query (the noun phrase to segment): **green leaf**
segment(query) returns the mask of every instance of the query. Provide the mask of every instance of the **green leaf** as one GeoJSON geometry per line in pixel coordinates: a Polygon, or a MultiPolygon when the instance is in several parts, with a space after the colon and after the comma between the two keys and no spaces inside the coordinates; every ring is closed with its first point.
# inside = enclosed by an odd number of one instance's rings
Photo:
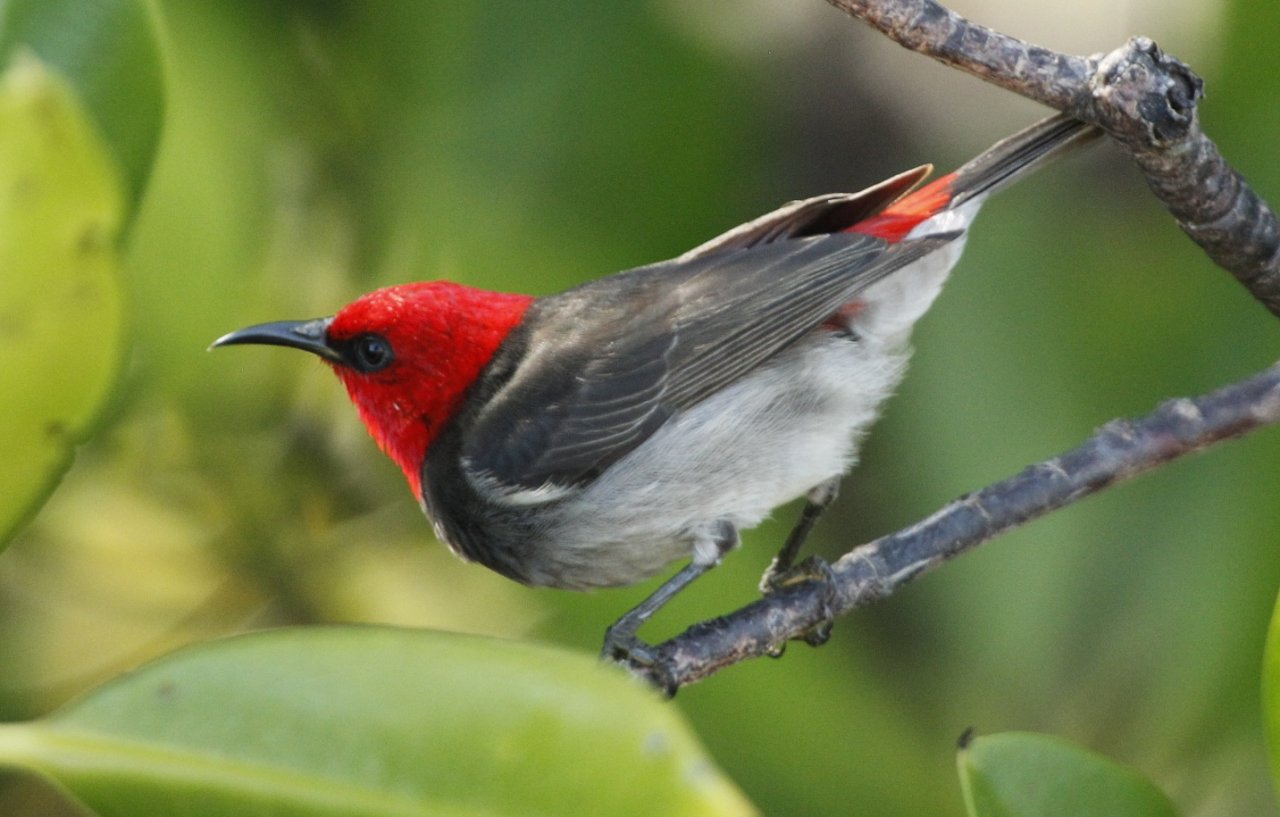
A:
{"type": "Polygon", "coordinates": [[[1270,623],[1264,652],[1261,684],[1264,726],[1267,736],[1270,753],[1273,779],[1280,784],[1280,598],[1278,598],[1270,623]]]}
{"type": "Polygon", "coordinates": [[[1079,817],[1083,815],[1106,815],[1110,817],[1175,817],[1177,812],[1164,794],[1139,773],[1095,753],[1084,750],[1055,737],[1028,733],[1003,733],[976,738],[958,753],[958,765],[967,809],[970,817],[1079,817]]]}
{"type": "Polygon", "coordinates": [[[0,544],[40,505],[70,462],[74,447],[88,432],[116,378],[121,358],[122,312],[117,246],[122,210],[118,171],[68,87],[29,55],[19,55],[0,79],[0,271],[0,451],[0,544]]]}
{"type": "Polygon", "coordinates": [[[733,815],[753,813],[741,794],[712,765],[674,709],[628,677],[585,656],[527,644],[424,631],[347,627],[280,631],[225,639],[180,652],[110,683],[43,721],[0,726],[0,762],[49,775],[104,817],[154,815],[451,815],[733,815]]]}
{"type": "Polygon", "coordinates": [[[160,55],[150,6],[140,0],[0,0],[0,64],[8,63],[17,53],[32,52],[69,80],[125,172],[126,200],[136,206],[153,163],[163,118],[164,95],[160,55]]]}

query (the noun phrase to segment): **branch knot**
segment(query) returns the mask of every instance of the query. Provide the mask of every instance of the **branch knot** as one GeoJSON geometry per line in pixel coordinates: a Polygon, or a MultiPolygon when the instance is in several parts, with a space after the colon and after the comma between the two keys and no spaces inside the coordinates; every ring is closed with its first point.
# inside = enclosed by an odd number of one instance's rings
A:
{"type": "Polygon", "coordinates": [[[1140,36],[1129,39],[1125,45],[1098,59],[1096,71],[1088,82],[1089,99],[1088,104],[1095,119],[1113,136],[1126,144],[1141,148],[1176,148],[1186,141],[1196,126],[1196,107],[1203,94],[1204,81],[1181,61],[1164,53],[1150,38],[1140,36]]]}

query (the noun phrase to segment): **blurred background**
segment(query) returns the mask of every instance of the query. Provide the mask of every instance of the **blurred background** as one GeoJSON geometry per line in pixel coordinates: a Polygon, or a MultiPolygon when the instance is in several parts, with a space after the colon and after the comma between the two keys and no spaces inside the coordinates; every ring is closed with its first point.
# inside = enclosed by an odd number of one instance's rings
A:
{"type": "MultiPolygon", "coordinates": [[[[252,322],[327,314],[378,285],[437,278],[539,294],[675,254],[789,199],[863,187],[920,162],[950,168],[1047,111],[907,52],[816,0],[650,0],[646,2],[166,2],[157,2],[169,94],[161,149],[125,255],[132,352],[105,421],[43,510],[0,557],[0,720],[42,715],[90,686],[178,646],[246,629],[358,621],[512,636],[596,652],[605,626],[653,586],[584,595],[524,588],[454,558],[434,540],[400,474],[365,435],[336,380],[317,362],[280,349],[205,351],[215,336],[252,322]]],[[[1143,770],[1190,815],[1276,814],[1257,700],[1261,648],[1280,577],[1280,432],[1264,431],[1064,510],[947,565],[882,603],[839,622],[829,645],[732,668],[676,699],[719,763],[766,814],[961,815],[953,745],[963,729],[1050,731],[1143,770]]],[[[917,331],[914,365],[810,546],[831,557],[1078,442],[1110,417],[1143,414],[1164,398],[1208,391],[1272,363],[1278,355],[1274,320],[1181,234],[1121,156],[1105,144],[1047,170],[988,205],[951,284],[917,331]]],[[[1071,4],[968,0],[952,8],[992,27],[1074,54],[1111,50],[1133,33],[1148,34],[1207,78],[1203,125],[1264,196],[1280,200],[1279,4],[1234,0],[1086,0],[1071,4]]],[[[743,549],[664,612],[646,632],[654,640],[745,603],[796,512],[792,506],[746,537],[743,549]]],[[[35,781],[0,776],[0,814],[78,814],[35,781]]]]}

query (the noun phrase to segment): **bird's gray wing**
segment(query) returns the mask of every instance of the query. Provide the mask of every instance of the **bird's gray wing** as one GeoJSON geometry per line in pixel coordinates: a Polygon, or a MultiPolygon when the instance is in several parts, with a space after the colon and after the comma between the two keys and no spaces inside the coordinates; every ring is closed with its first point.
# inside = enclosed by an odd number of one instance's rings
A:
{"type": "Polygon", "coordinates": [[[677,260],[624,272],[536,302],[486,373],[485,399],[479,403],[461,448],[463,471],[485,494],[514,504],[552,501],[584,486],[654,433],[668,418],[739,379],[827,320],[866,287],[950,240],[954,235],[895,244],[851,232],[806,238],[779,240],[677,260]]]}

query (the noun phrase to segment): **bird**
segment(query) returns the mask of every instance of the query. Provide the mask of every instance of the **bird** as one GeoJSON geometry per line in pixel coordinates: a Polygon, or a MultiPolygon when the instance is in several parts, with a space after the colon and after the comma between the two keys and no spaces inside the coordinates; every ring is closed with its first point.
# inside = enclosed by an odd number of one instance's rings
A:
{"type": "Polygon", "coordinates": [[[540,297],[490,291],[447,281],[414,282],[377,289],[324,318],[261,323],[219,337],[212,347],[263,343],[314,353],[337,374],[373,440],[400,467],[439,539],[458,555],[526,585],[582,590],[635,584],[689,561],[606,631],[604,656],[617,660],[653,660],[637,631],[670,599],[739,546],[740,534],[792,499],[806,498],[800,518],[761,582],[766,591],[797,581],[824,581],[823,570],[794,564],[801,544],[856,459],[859,443],[906,371],[912,326],[931,306],[961,254],[969,228],[987,196],[1099,132],[1061,113],[1033,124],[921,188],[931,164],[906,171],[857,193],[833,193],[791,202],[670,259],[594,279],[560,293],[540,297]]]}

